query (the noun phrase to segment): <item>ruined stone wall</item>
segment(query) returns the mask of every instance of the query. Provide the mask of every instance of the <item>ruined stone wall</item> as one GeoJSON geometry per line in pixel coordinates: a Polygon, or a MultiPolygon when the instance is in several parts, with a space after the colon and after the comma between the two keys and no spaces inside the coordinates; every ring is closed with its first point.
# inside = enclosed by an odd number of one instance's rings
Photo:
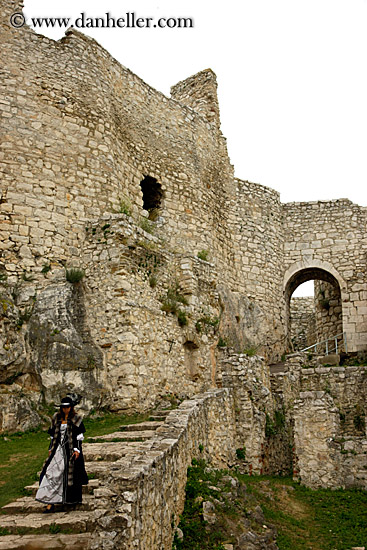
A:
{"type": "Polygon", "coordinates": [[[290,317],[291,341],[294,352],[314,344],[317,340],[315,306],[314,297],[296,297],[291,298],[290,307],[290,317]]]}
{"type": "Polygon", "coordinates": [[[267,415],[273,416],[274,403],[271,396],[269,370],[263,358],[259,356],[250,357],[246,355],[224,352],[219,362],[218,384],[226,388],[230,388],[233,395],[236,418],[236,448],[243,450],[246,457],[246,466],[248,473],[263,474],[263,446],[265,442],[265,428],[267,415]]]}
{"type": "Polygon", "coordinates": [[[3,75],[1,110],[3,114],[1,162],[3,167],[0,200],[1,272],[5,288],[12,294],[10,307],[4,312],[6,357],[1,362],[5,382],[22,380],[22,389],[42,390],[47,401],[56,400],[67,390],[89,395],[85,408],[104,402],[116,409],[148,409],[161,393],[173,390],[186,396],[215,385],[217,331],[239,350],[255,346],[267,355],[280,353],[282,333],[276,284],[271,274],[278,264],[275,237],[280,221],[272,226],[273,207],[279,208],[278,194],[259,185],[234,181],[224,139],[220,132],[215,75],[207,69],[172,88],[172,100],[157,92],[116,61],[92,39],[72,30],[58,43],[36,34],[30,28],[14,29],[9,25],[9,15],[22,7],[20,2],[3,1],[1,34],[3,75]],[[148,227],[140,183],[147,175],[161,186],[158,218],[148,227]],[[163,297],[177,284],[189,303],[180,307],[188,325],[179,326],[177,316],[161,312],[163,297]],[[65,280],[65,268],[71,267],[85,270],[83,282],[73,289],[65,280]],[[160,262],[158,284],[152,285],[151,261],[160,262]],[[207,251],[209,263],[196,258],[198,251],[207,251]]]}
{"type": "Polygon", "coordinates": [[[107,215],[101,221],[90,224],[83,257],[87,274],[87,295],[92,336],[97,345],[104,350],[110,396],[109,402],[112,409],[146,410],[153,407],[156,401],[165,394],[175,394],[185,398],[215,385],[217,330],[219,322],[220,308],[216,287],[217,273],[213,265],[195,257],[174,252],[156,237],[135,226],[126,215],[107,215]]]}
{"type": "Polygon", "coordinates": [[[171,412],[162,427],[158,428],[149,446],[136,455],[129,466],[112,472],[106,481],[104,492],[114,498],[105,501],[110,508],[102,517],[97,519],[98,530],[95,535],[93,549],[116,548],[129,550],[134,549],[141,550],[150,549],[171,550],[174,528],[179,522],[179,517],[184,507],[187,470],[193,458],[205,458],[211,467],[227,468],[235,463],[234,430],[235,423],[234,418],[233,401],[229,391],[223,389],[205,393],[181,404],[179,408],[171,412]],[[120,528],[113,529],[117,518],[120,528]]]}
{"type": "Polygon", "coordinates": [[[284,272],[284,289],[299,273],[299,283],[313,278],[320,279],[322,274],[331,275],[340,287],[342,306],[343,329],[347,334],[349,350],[354,351],[366,349],[367,343],[367,278],[366,274],[367,230],[367,208],[358,206],[345,198],[340,200],[305,203],[291,203],[283,205],[285,243],[284,272]],[[302,273],[308,270],[309,277],[302,280],[302,273]]]}
{"type": "Polygon", "coordinates": [[[322,391],[306,391],[300,393],[300,399],[295,402],[294,410],[295,428],[295,449],[296,457],[294,469],[295,476],[308,486],[314,488],[322,487],[329,488],[341,487],[345,488],[358,487],[367,488],[367,475],[366,471],[367,453],[367,435],[365,431],[365,417],[363,417],[364,433],[357,435],[346,435],[341,428],[340,412],[329,394],[322,391]]]}
{"type": "Polygon", "coordinates": [[[328,367],[317,365],[317,357],[310,362],[306,354],[300,354],[289,359],[285,372],[272,374],[271,379],[272,392],[282,403],[288,423],[295,424],[288,443],[293,446],[293,476],[309,487],[367,487],[367,475],[366,470],[367,454],[366,413],[367,377],[367,367],[359,366],[348,366],[328,367]]]}
{"type": "Polygon", "coordinates": [[[28,28],[12,29],[4,18],[2,29],[2,65],[5,69],[3,85],[4,101],[1,105],[5,121],[3,132],[3,162],[6,168],[2,188],[3,231],[6,269],[11,272],[42,267],[44,262],[55,259],[68,261],[77,255],[84,243],[86,222],[107,212],[118,211],[122,201],[131,203],[132,216],[138,221],[143,205],[140,183],[148,174],[162,185],[161,230],[170,242],[194,254],[206,248],[221,265],[231,265],[227,216],[231,190],[232,172],[223,138],[218,129],[195,111],[154,90],[117,62],[93,40],[72,29],[62,41],[56,42],[38,35],[28,28]]]}
{"type": "Polygon", "coordinates": [[[139,411],[151,409],[164,395],[174,394],[184,398],[216,385],[216,349],[221,308],[217,289],[217,273],[213,264],[172,250],[156,236],[135,225],[126,214],[105,214],[102,219],[90,222],[86,229],[86,240],[79,261],[84,267],[86,276],[77,284],[66,280],[67,270],[57,264],[51,264],[48,272],[41,275],[41,279],[21,280],[17,288],[18,296],[9,295],[4,303],[7,310],[2,316],[8,339],[13,338],[1,356],[3,363],[0,382],[11,384],[16,388],[38,393],[41,388],[47,402],[57,402],[66,391],[78,393],[84,397],[82,405],[85,410],[107,405],[113,410],[139,411]]]}

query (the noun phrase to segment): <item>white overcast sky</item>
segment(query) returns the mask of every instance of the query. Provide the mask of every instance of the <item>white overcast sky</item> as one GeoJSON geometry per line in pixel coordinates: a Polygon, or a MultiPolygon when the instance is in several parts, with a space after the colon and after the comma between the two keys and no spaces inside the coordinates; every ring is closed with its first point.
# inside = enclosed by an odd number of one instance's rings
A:
{"type": "MultiPolygon", "coordinates": [[[[39,0],[24,0],[24,12],[27,19],[36,16],[58,16],[76,18],[84,11],[86,17],[104,17],[107,11],[116,19],[134,11],[137,17],[192,17],[195,28],[177,29],[141,28],[79,29],[86,34],[92,36],[120,62],[153,87],[168,95],[172,85],[203,69],[212,68],[217,75],[223,135],[227,138],[229,155],[237,177],[259,183],[280,191],[281,202],[322,200],[348,198],[361,206],[367,205],[367,0],[175,0],[103,0],[65,0],[58,2],[39,0]]],[[[56,39],[62,38],[65,30],[49,32],[44,26],[41,33],[56,39]]]]}

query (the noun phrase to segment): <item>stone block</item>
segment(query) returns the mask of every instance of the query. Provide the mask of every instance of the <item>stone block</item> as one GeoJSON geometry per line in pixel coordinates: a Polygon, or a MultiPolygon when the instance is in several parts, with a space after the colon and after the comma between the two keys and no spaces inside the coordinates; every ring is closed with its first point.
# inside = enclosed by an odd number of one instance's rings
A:
{"type": "MultiPolygon", "coordinates": [[[[317,359],[320,364],[333,366],[334,365],[338,366],[340,363],[340,355],[338,354],[329,354],[317,359]]],[[[323,368],[320,368],[316,369],[316,372],[321,373],[325,373],[329,372],[329,369],[323,368]]]]}

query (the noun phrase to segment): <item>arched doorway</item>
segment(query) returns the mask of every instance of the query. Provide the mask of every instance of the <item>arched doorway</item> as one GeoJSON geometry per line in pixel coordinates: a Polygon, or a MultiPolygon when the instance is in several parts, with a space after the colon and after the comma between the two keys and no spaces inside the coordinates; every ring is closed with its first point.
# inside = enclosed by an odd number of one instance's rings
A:
{"type": "Polygon", "coordinates": [[[339,282],[340,278],[336,276],[328,269],[317,266],[305,266],[290,273],[285,283],[285,292],[288,346],[288,352],[299,351],[320,342],[325,342],[318,346],[317,351],[321,353],[334,351],[335,347],[340,347],[343,341],[343,323],[341,289],[339,282]],[[308,281],[313,281],[314,285],[313,296],[292,298],[293,294],[298,287],[308,281]]]}

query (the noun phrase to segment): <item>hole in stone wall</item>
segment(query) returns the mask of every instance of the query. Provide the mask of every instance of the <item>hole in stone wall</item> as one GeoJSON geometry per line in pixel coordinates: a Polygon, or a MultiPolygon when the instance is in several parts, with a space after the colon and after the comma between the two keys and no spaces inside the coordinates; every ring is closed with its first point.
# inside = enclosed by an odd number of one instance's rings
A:
{"type": "Polygon", "coordinates": [[[186,341],[184,344],[184,349],[190,351],[197,350],[199,347],[195,342],[191,341],[186,341]]]}
{"type": "Polygon", "coordinates": [[[150,176],[145,176],[140,185],[142,190],[143,196],[143,208],[149,212],[149,219],[153,221],[159,217],[162,206],[163,192],[161,184],[154,178],[150,176]]]}

